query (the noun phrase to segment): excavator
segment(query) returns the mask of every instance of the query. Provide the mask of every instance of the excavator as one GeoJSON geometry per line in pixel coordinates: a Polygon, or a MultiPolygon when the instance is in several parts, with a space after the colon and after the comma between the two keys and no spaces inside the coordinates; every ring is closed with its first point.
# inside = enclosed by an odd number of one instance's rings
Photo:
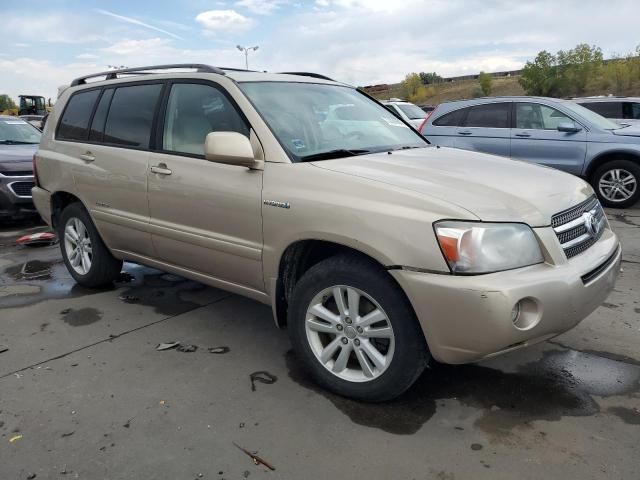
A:
{"type": "Polygon", "coordinates": [[[44,96],[28,95],[19,95],[19,108],[8,109],[0,113],[1,114],[18,116],[16,115],[45,115],[52,110],[51,98],[46,102],[44,96]]]}

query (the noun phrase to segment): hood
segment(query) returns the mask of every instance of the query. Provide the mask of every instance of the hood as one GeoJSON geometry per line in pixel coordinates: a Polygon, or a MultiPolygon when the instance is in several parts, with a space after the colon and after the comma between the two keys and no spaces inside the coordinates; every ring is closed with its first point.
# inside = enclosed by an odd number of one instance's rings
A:
{"type": "MultiPolygon", "coordinates": [[[[640,137],[640,123],[635,122],[631,123],[626,127],[614,130],[612,130],[612,133],[619,136],[633,136],[640,137]]],[[[626,121],[620,121],[625,123],[626,121]]]]}
{"type": "Polygon", "coordinates": [[[396,186],[448,202],[471,212],[483,221],[524,222],[533,227],[550,225],[552,215],[576,205],[593,194],[591,187],[578,177],[553,169],[490,155],[448,148],[430,147],[418,149],[379,153],[333,160],[313,162],[318,167],[396,186]]]}
{"type": "Polygon", "coordinates": [[[0,171],[21,171],[32,170],[32,162],[33,154],[38,150],[38,144],[34,144],[32,145],[0,145],[0,171]]]}

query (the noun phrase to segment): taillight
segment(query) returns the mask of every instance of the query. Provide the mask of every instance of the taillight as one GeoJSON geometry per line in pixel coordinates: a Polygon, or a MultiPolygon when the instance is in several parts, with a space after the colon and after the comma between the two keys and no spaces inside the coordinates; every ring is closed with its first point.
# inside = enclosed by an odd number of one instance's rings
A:
{"type": "Polygon", "coordinates": [[[38,177],[37,170],[36,154],[34,153],[32,160],[32,164],[34,180],[36,186],[40,186],[38,177]]]}

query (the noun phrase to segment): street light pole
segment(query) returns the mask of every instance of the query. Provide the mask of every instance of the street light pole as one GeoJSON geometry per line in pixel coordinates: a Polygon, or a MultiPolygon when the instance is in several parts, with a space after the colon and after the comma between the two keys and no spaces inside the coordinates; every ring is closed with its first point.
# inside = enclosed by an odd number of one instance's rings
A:
{"type": "Polygon", "coordinates": [[[245,62],[246,70],[248,70],[248,55],[250,50],[254,51],[258,50],[259,46],[247,47],[243,47],[239,45],[237,45],[237,49],[245,54],[245,62]]]}

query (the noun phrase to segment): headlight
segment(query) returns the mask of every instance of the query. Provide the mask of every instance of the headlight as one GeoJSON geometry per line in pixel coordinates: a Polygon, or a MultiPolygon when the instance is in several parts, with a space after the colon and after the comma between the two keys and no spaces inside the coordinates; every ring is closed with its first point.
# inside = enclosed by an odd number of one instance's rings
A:
{"type": "Polygon", "coordinates": [[[494,272],[522,267],[543,262],[543,257],[538,243],[533,232],[529,226],[523,224],[466,222],[460,221],[443,221],[435,224],[435,231],[442,251],[453,273],[464,274],[477,274],[494,272]]]}

